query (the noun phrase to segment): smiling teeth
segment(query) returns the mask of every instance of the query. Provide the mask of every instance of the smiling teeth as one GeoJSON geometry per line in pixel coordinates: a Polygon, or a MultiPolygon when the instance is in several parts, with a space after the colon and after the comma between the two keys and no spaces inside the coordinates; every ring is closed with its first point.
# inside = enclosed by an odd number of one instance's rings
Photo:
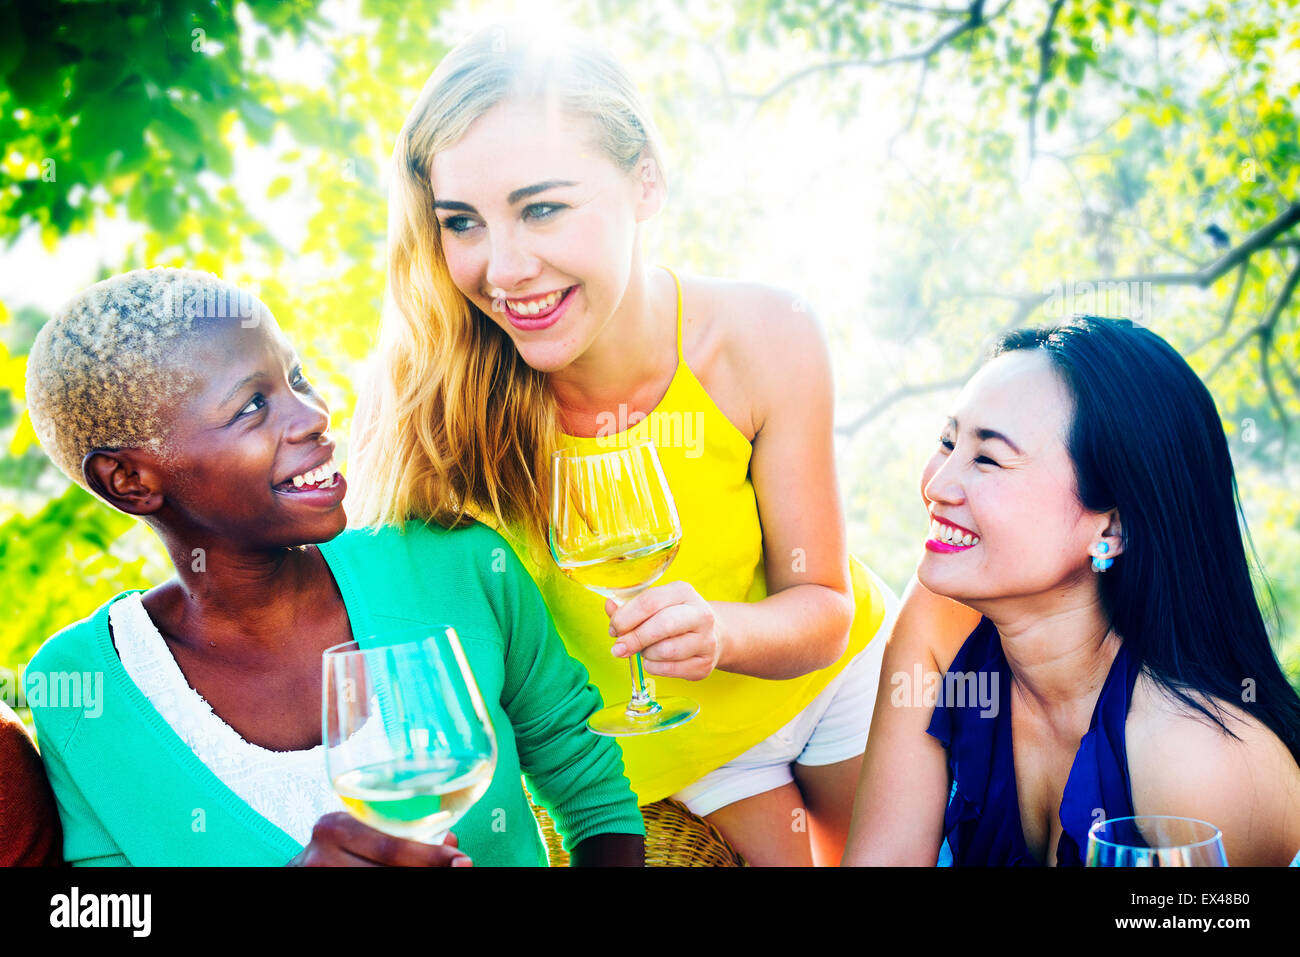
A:
{"type": "Polygon", "coordinates": [[[292,482],[296,488],[302,488],[307,485],[328,488],[334,485],[333,477],[336,471],[336,467],[333,459],[321,467],[293,477],[292,482]],[[328,480],[329,485],[323,484],[328,480]]]}
{"type": "Polygon", "coordinates": [[[557,290],[539,300],[523,301],[506,300],[507,305],[513,312],[523,315],[535,315],[550,308],[556,304],[564,294],[564,290],[557,290]]]}
{"type": "Polygon", "coordinates": [[[971,533],[961,531],[953,527],[932,519],[930,526],[930,537],[934,540],[953,545],[966,547],[978,544],[980,540],[978,536],[971,533]]]}

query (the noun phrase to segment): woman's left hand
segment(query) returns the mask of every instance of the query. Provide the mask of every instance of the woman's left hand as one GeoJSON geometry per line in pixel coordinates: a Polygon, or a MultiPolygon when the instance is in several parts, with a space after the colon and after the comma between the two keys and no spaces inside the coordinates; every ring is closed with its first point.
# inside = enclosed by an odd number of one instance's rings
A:
{"type": "Polygon", "coordinates": [[[621,607],[608,598],[604,609],[611,619],[611,634],[616,640],[611,653],[618,657],[627,657],[637,652],[642,652],[645,670],[653,675],[694,680],[704,679],[716,668],[721,657],[722,645],[712,606],[687,582],[679,581],[648,589],[621,607]]]}

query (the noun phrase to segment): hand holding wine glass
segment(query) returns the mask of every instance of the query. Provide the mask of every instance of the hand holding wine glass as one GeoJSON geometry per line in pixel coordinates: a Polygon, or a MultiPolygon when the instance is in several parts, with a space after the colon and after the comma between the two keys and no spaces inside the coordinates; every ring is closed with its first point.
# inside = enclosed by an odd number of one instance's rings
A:
{"type": "Polygon", "coordinates": [[[431,844],[394,837],[363,823],[349,813],[335,812],[323,816],[317,821],[308,844],[287,866],[304,867],[373,866],[440,867],[472,867],[472,860],[459,850],[455,833],[449,831],[441,844],[431,844]]]}
{"type": "Polygon", "coordinates": [[[616,641],[611,652],[619,658],[640,652],[647,673],[695,681],[704,679],[716,668],[723,649],[712,607],[689,582],[675,581],[648,589],[621,607],[610,598],[605,609],[611,620],[611,631],[616,641]]]}
{"type": "MultiPolygon", "coordinates": [[[[676,507],[653,445],[645,440],[624,449],[585,455],[571,449],[559,449],[553,457],[550,547],[555,562],[567,577],[622,606],[662,577],[678,551],[682,535],[676,507]]],[[[588,720],[589,729],[604,735],[634,735],[661,731],[687,722],[699,711],[696,702],[677,696],[656,699],[647,683],[640,653],[628,657],[634,690],[630,700],[603,709],[588,720]]]]}
{"type": "Polygon", "coordinates": [[[438,845],[450,828],[489,788],[496,765],[496,736],[454,629],[446,628],[382,636],[364,649],[352,641],[327,650],[324,655],[323,724],[327,776],[346,807],[359,822],[395,837],[438,845]]]}

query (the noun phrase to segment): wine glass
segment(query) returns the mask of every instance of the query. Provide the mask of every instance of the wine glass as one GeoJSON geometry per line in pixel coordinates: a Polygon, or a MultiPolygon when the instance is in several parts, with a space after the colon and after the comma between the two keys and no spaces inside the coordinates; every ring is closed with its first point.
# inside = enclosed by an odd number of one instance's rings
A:
{"type": "MultiPolygon", "coordinates": [[[[560,449],[553,455],[550,549],[557,566],[566,576],[621,606],[662,577],[677,553],[682,535],[676,508],[653,444],[646,439],[627,448],[587,455],[571,449],[560,449]]],[[[633,687],[631,700],[601,709],[588,719],[589,730],[611,736],[641,735],[665,730],[686,723],[698,713],[699,705],[688,697],[668,696],[656,699],[646,679],[640,653],[629,656],[633,687]]]]}
{"type": "Polygon", "coordinates": [[[361,647],[355,641],[333,646],[323,654],[323,738],[327,776],[346,808],[363,823],[392,836],[439,845],[447,832],[488,789],[495,771],[497,750],[494,730],[453,627],[399,631],[371,638],[361,647]]]}
{"type": "Polygon", "coordinates": [[[1090,828],[1085,862],[1087,866],[1140,867],[1195,866],[1228,866],[1220,830],[1212,824],[1198,819],[1161,815],[1123,817],[1099,821],[1090,828]]]}

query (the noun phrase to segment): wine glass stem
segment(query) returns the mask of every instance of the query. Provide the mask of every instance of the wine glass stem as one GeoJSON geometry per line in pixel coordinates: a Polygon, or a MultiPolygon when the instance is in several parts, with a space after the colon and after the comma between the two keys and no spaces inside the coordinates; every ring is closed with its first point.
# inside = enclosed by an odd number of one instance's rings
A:
{"type": "Polygon", "coordinates": [[[655,703],[646,682],[641,653],[635,653],[629,661],[633,686],[633,692],[630,703],[629,710],[638,711],[646,711],[651,709],[655,703]]]}
{"type": "MultiPolygon", "coordinates": [[[[647,685],[641,654],[638,652],[629,657],[629,662],[633,691],[627,710],[631,714],[644,714],[657,710],[657,705],[647,685]]],[[[615,604],[621,608],[631,596],[623,599],[612,597],[615,604]]]]}

